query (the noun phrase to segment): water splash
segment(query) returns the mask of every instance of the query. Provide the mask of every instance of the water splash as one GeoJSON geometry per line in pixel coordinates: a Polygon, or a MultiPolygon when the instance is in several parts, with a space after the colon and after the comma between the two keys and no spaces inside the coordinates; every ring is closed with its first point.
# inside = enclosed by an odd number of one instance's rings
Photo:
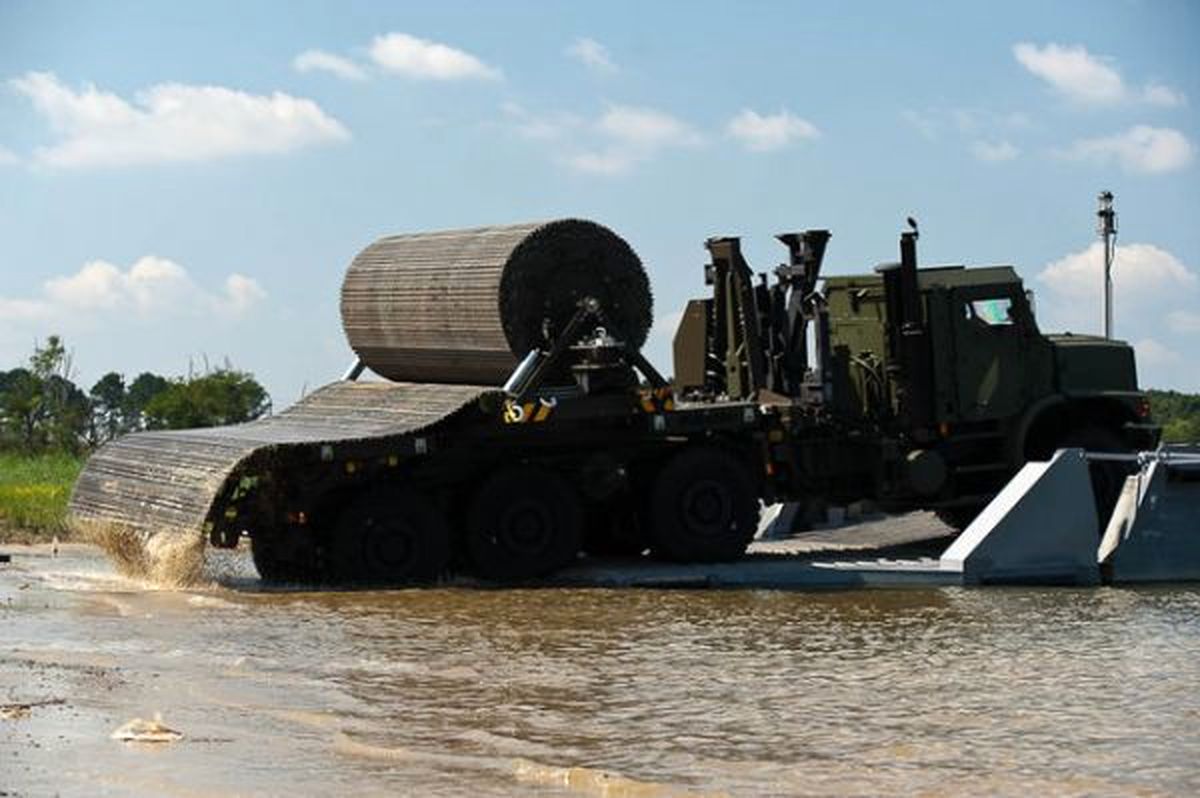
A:
{"type": "Polygon", "coordinates": [[[125,524],[104,521],[76,520],[73,525],[79,539],[95,544],[103,550],[123,576],[170,589],[193,587],[204,581],[205,543],[203,536],[172,531],[143,532],[125,524]]]}

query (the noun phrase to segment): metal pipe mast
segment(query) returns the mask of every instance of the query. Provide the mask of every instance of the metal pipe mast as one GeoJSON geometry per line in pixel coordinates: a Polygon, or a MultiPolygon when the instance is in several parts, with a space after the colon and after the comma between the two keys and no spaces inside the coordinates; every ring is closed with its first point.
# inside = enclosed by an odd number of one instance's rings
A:
{"type": "Polygon", "coordinates": [[[1098,196],[1098,225],[1097,230],[1104,242],[1104,257],[1103,326],[1104,338],[1113,339],[1112,264],[1115,253],[1115,240],[1117,232],[1117,215],[1113,207],[1113,194],[1109,191],[1103,191],[1098,196]]]}

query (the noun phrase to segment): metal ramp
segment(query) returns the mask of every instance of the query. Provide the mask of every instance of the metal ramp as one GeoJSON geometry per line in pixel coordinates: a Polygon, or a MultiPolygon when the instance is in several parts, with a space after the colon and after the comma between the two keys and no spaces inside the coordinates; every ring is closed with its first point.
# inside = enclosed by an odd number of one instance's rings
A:
{"type": "Polygon", "coordinates": [[[1114,513],[1107,526],[1098,554],[1105,580],[1115,584],[1174,581],[1200,581],[1200,445],[1162,447],[1159,451],[1140,454],[1141,466],[1139,472],[1128,477],[1114,513]]]}
{"type": "Polygon", "coordinates": [[[1134,456],[1142,468],[1129,481],[1102,543],[1097,540],[1098,522],[1087,463],[1092,456],[1080,449],[1059,450],[1049,461],[1028,463],[939,558],[923,557],[911,559],[830,557],[760,553],[732,563],[673,565],[642,560],[582,563],[555,576],[553,584],[580,586],[666,588],[740,588],[801,589],[934,587],[960,585],[1077,585],[1200,580],[1200,447],[1163,449],[1134,456]]]}

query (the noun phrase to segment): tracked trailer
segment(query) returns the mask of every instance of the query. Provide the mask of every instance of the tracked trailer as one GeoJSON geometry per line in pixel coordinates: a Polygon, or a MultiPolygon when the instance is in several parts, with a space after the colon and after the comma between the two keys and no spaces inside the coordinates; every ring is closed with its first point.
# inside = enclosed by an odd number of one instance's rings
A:
{"type": "MultiPolygon", "coordinates": [[[[578,219],[389,237],[370,245],[351,263],[342,286],[342,326],[359,361],[345,379],[319,389],[279,415],[228,428],[138,432],[108,444],[89,459],[70,500],[73,517],[87,527],[116,529],[151,552],[162,539],[231,548],[248,535],[262,577],[296,582],[401,584],[432,581],[451,571],[468,571],[491,581],[517,581],[552,572],[584,553],[650,555],[678,561],[723,561],[741,557],[756,530],[760,502],[873,499],[889,509],[931,508],[962,524],[1029,458],[1045,457],[1063,442],[1115,450],[1147,447],[1156,435],[1128,345],[1096,338],[1041,336],[1019,279],[1010,267],[916,269],[916,230],[901,236],[901,260],[863,276],[819,279],[829,232],[817,230],[779,236],[789,255],[771,283],[746,265],[736,238],[709,239],[711,298],[689,302],[675,339],[675,376],[670,384],[640,353],[653,317],[649,283],[633,248],[605,227],[578,219]],[[357,380],[366,367],[385,381],[357,380]]],[[[1124,475],[1099,468],[1093,478],[1114,493],[1124,475]]]]}

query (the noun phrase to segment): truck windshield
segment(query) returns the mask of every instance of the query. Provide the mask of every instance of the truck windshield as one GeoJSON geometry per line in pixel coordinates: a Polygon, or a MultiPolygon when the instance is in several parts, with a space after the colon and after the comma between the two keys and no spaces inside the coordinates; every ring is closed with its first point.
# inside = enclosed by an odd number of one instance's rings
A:
{"type": "Polygon", "coordinates": [[[1009,325],[1013,324],[1012,313],[1012,302],[1010,298],[995,298],[971,301],[966,304],[965,311],[967,318],[975,319],[990,326],[1009,325]]]}

